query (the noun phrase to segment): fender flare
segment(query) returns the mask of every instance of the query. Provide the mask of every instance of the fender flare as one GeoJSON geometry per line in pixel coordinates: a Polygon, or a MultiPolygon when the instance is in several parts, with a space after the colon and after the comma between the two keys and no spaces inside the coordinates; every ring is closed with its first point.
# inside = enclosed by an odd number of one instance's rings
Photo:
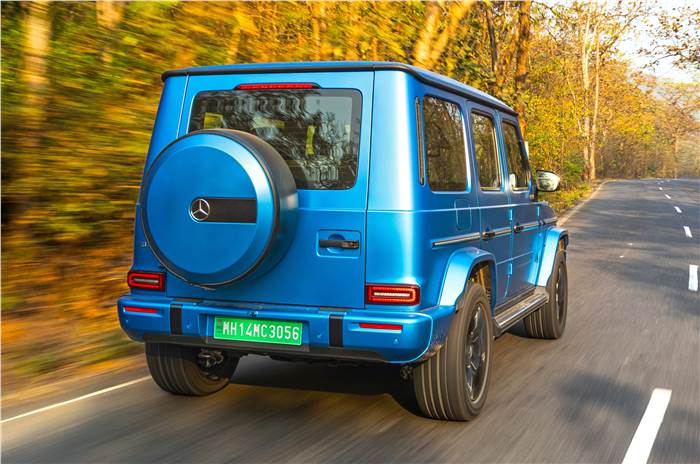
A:
{"type": "Polygon", "coordinates": [[[536,281],[536,286],[546,286],[553,269],[555,259],[558,249],[560,240],[564,238],[564,250],[568,245],[569,239],[567,230],[562,228],[552,227],[545,231],[543,238],[543,243],[539,269],[536,281]]]}
{"type": "MultiPolygon", "coordinates": [[[[486,261],[490,268],[492,289],[497,288],[496,261],[494,255],[481,249],[474,247],[466,247],[456,251],[450,256],[443,276],[441,289],[438,300],[438,305],[442,307],[450,307],[455,308],[460,297],[463,293],[470,275],[475,266],[486,261]]],[[[495,307],[495,300],[496,291],[491,291],[491,310],[495,307]]]]}

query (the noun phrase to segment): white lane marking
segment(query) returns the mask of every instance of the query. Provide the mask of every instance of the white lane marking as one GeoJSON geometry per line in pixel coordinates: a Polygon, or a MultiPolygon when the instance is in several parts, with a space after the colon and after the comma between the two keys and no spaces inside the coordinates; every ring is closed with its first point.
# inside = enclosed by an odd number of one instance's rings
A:
{"type": "Polygon", "coordinates": [[[667,194],[665,194],[665,196],[667,199],[671,199],[671,197],[667,194]]]}
{"type": "Polygon", "coordinates": [[[623,254],[619,255],[619,258],[624,258],[629,248],[630,247],[631,247],[635,244],[631,242],[629,242],[627,243],[628,249],[627,249],[624,250],[623,254]]]}
{"type": "Polygon", "coordinates": [[[652,393],[651,397],[640,423],[634,435],[623,460],[621,464],[641,464],[647,462],[657,434],[662,422],[671,397],[672,391],[668,389],[655,388],[652,393]]]}
{"type": "Polygon", "coordinates": [[[689,290],[697,292],[698,290],[698,265],[689,265],[689,281],[688,286],[689,290]]]}
{"type": "Polygon", "coordinates": [[[43,412],[66,405],[116,390],[133,385],[151,378],[150,376],[145,376],[140,378],[120,384],[100,390],[84,395],[65,401],[57,403],[31,411],[9,418],[3,419],[0,423],[5,423],[43,412]]]}
{"type": "Polygon", "coordinates": [[[678,206],[674,206],[675,209],[677,213],[680,213],[678,214],[682,213],[682,211],[678,206]]]}
{"type": "Polygon", "coordinates": [[[689,226],[683,226],[686,237],[690,238],[694,237],[692,235],[692,233],[690,229],[689,226]]]}

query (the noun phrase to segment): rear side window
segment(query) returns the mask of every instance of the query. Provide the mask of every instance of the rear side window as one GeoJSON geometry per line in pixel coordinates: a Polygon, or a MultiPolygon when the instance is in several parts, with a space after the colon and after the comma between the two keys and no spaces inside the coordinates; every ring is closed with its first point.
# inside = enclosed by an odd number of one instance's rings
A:
{"type": "Polygon", "coordinates": [[[466,161],[463,125],[461,113],[458,105],[432,97],[425,97],[423,103],[425,142],[425,147],[427,162],[428,183],[433,191],[464,191],[466,187],[466,161]]]}
{"type": "Polygon", "coordinates": [[[482,190],[500,190],[501,186],[501,176],[499,158],[496,142],[496,136],[493,121],[491,117],[478,113],[472,112],[471,117],[472,129],[479,181],[482,190]]]}
{"type": "Polygon", "coordinates": [[[244,131],[260,137],[274,147],[286,161],[299,189],[315,189],[338,190],[351,188],[355,183],[357,175],[361,114],[361,95],[359,91],[348,89],[267,89],[261,90],[208,91],[197,94],[194,101],[188,131],[215,128],[224,128],[244,131]]]}
{"type": "Polygon", "coordinates": [[[518,132],[516,127],[511,123],[503,122],[502,129],[511,188],[515,190],[524,190],[529,188],[530,174],[529,168],[526,156],[519,142],[518,132]]]}

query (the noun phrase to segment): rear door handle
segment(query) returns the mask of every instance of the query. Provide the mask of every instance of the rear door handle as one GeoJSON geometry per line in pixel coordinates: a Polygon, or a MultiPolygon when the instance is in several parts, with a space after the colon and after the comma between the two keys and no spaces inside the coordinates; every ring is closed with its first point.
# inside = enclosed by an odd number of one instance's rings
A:
{"type": "Polygon", "coordinates": [[[359,240],[338,240],[320,239],[319,242],[319,247],[324,248],[330,248],[353,249],[359,249],[359,240]]]}

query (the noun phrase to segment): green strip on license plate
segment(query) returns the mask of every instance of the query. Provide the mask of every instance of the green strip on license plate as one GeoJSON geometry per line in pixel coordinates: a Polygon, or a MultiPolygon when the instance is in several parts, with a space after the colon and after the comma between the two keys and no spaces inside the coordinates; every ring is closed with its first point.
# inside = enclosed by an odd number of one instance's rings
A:
{"type": "Polygon", "coordinates": [[[214,332],[214,338],[218,339],[259,343],[268,343],[290,345],[302,345],[302,323],[298,322],[269,320],[251,319],[220,317],[215,317],[214,332]]]}

